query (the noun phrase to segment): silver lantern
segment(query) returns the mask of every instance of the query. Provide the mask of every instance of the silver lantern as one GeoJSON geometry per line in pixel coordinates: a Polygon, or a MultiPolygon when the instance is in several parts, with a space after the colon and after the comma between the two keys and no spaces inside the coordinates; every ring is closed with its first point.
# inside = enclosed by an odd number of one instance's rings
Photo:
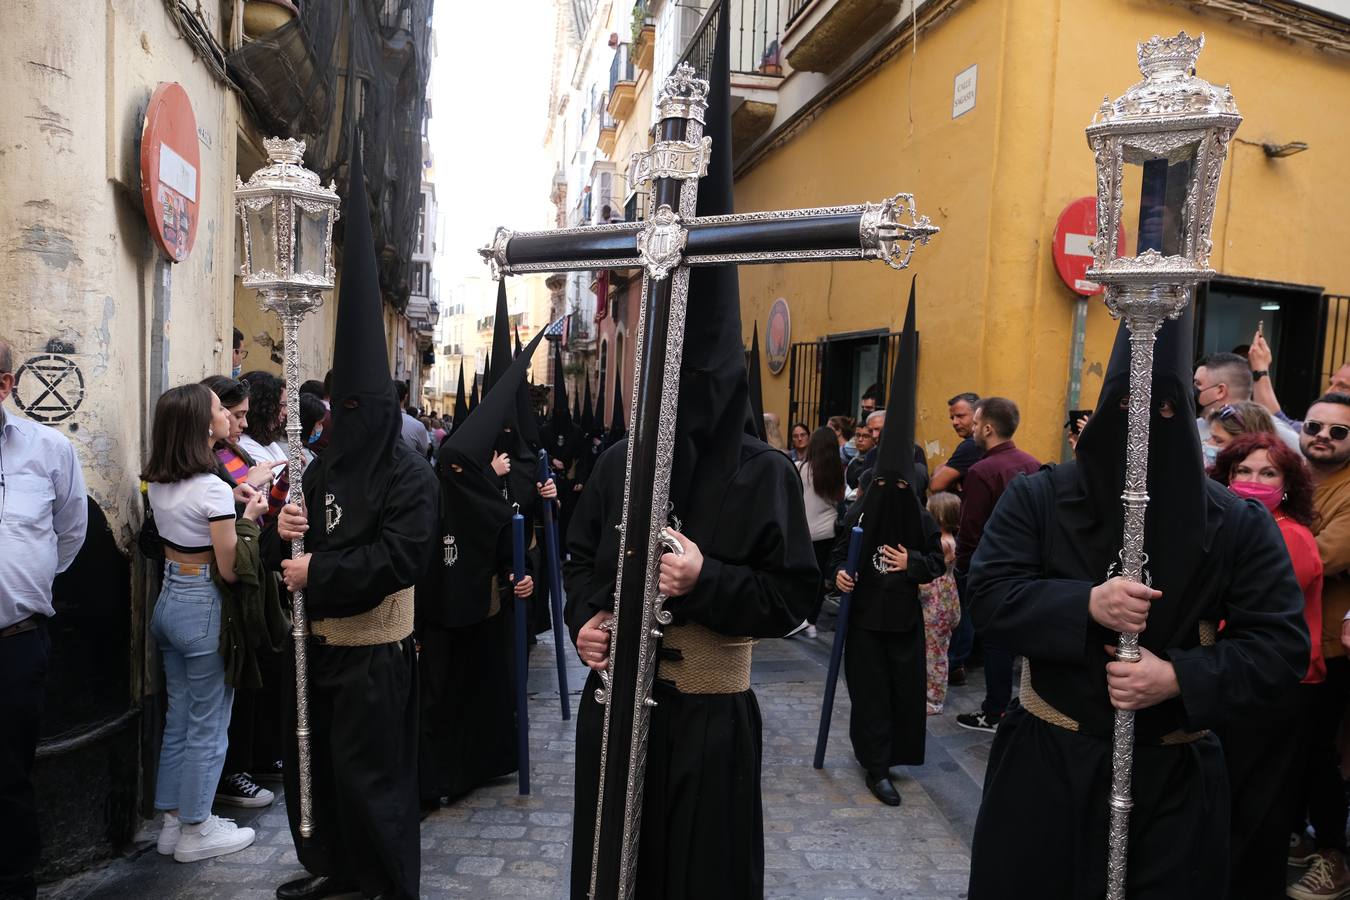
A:
{"type": "MultiPolygon", "coordinates": [[[[269,163],[254,173],[246,184],[236,178],[235,199],[243,230],[244,258],[241,270],[244,287],[258,290],[261,306],[277,314],[283,330],[288,452],[288,503],[302,505],[301,479],[304,463],[299,406],[300,385],[298,332],[303,316],[322,305],[322,292],[333,289],[335,273],[332,237],[340,200],[333,184],[323,187],[317,174],[303,167],[304,142],[273,137],[264,141],[269,163]]],[[[303,591],[296,591],[292,599],[292,636],[295,644],[298,762],[300,793],[300,833],[307,838],[313,831],[307,678],[307,640],[309,631],[303,591]]],[[[292,559],[304,553],[303,537],[292,541],[292,559]]]]}
{"type": "MultiPolygon", "coordinates": [[[[1210,279],[1211,228],[1220,176],[1231,136],[1242,120],[1229,87],[1220,88],[1194,75],[1205,37],[1191,38],[1183,32],[1172,38],[1155,37],[1137,47],[1142,80],[1114,101],[1105,98],[1085,133],[1095,156],[1097,176],[1097,231],[1088,278],[1105,286],[1105,302],[1113,316],[1124,319],[1130,332],[1131,355],[1123,535],[1119,574],[1132,580],[1145,581],[1144,520],[1147,503],[1148,446],[1154,342],[1163,321],[1180,316],[1198,284],[1210,279]],[[1116,243],[1128,186],[1138,189],[1140,223],[1133,255],[1116,243]]],[[[1117,709],[1113,740],[1113,773],[1110,800],[1107,898],[1124,899],[1134,740],[1134,714],[1117,709]]],[[[1120,634],[1118,659],[1139,661],[1139,634],[1120,634]]]]}

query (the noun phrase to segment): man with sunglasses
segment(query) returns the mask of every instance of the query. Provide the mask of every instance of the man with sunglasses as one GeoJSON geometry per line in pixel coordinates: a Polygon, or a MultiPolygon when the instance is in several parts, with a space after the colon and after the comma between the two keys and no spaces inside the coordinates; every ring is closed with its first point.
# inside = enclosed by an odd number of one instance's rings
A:
{"type": "MultiPolygon", "coordinates": [[[[1316,519],[1313,528],[1324,570],[1322,634],[1312,634],[1313,641],[1321,640],[1327,663],[1327,679],[1317,687],[1323,717],[1305,738],[1308,747],[1306,797],[1311,822],[1346,822],[1348,806],[1341,778],[1337,737],[1350,687],[1350,661],[1346,654],[1350,644],[1350,393],[1327,393],[1312,404],[1301,427],[1300,447],[1313,475],[1316,519]]],[[[1346,842],[1344,829],[1319,829],[1315,835],[1316,852],[1298,861],[1319,871],[1325,890],[1308,894],[1317,897],[1341,897],[1350,892],[1350,871],[1345,862],[1346,842]]]]}

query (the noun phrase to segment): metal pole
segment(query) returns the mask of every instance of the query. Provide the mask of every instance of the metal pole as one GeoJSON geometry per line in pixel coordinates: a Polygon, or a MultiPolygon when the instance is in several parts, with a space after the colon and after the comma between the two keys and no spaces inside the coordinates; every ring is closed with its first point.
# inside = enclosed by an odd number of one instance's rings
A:
{"type": "MultiPolygon", "coordinates": [[[[287,503],[298,506],[303,505],[302,478],[304,465],[299,396],[299,356],[298,335],[300,322],[310,305],[289,303],[290,297],[282,297],[272,308],[277,310],[282,325],[284,342],[284,377],[286,388],[286,429],[288,449],[288,482],[287,503]]],[[[307,645],[309,630],[303,589],[292,593],[292,635],[295,647],[298,778],[300,789],[300,835],[307,838],[314,834],[311,779],[310,734],[309,727],[307,645]]],[[[304,539],[302,534],[291,541],[291,559],[297,559],[304,554],[304,539]]]]}
{"type": "MultiPolygon", "coordinates": [[[[1085,338],[1087,319],[1087,296],[1077,295],[1074,301],[1072,332],[1068,369],[1068,385],[1066,401],[1066,417],[1071,416],[1073,410],[1077,409],[1081,399],[1082,375],[1082,365],[1085,349],[1085,338]]],[[[1062,441],[1061,458],[1065,462],[1073,457],[1073,451],[1066,433],[1062,441]]]]}

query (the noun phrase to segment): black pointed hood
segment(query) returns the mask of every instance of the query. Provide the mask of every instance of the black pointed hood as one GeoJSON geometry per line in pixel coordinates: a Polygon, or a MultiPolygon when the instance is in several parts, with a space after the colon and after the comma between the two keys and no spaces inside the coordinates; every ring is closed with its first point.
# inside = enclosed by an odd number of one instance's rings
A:
{"type": "Polygon", "coordinates": [[[621,390],[619,390],[619,383],[616,379],[616,386],[611,421],[606,440],[606,447],[611,446],[623,440],[627,436],[626,425],[627,418],[624,413],[621,390]]]}
{"type": "Polygon", "coordinates": [[[874,471],[914,482],[914,459],[918,350],[916,324],[916,275],[912,280],[906,315],[893,368],[890,388],[886,396],[886,418],[874,471]]]}
{"type": "Polygon", "coordinates": [[[334,360],[331,383],[332,434],[325,452],[307,471],[305,482],[312,516],[317,519],[326,503],[342,511],[325,510],[334,527],[325,534],[323,544],[329,550],[364,540],[379,519],[399,449],[407,447],[400,439],[401,414],[387,355],[377,263],[359,142],[354,142],[346,201],[341,280],[334,340],[334,360]]]}
{"type": "Polygon", "coordinates": [[[602,368],[599,376],[595,412],[595,416],[593,436],[601,437],[606,433],[605,417],[606,383],[605,372],[602,368]]]}
{"type": "Polygon", "coordinates": [[[751,419],[748,431],[762,441],[768,441],[765,421],[760,366],[760,359],[757,320],[753,327],[748,366],[748,393],[751,419]]]}
{"type": "MultiPolygon", "coordinates": [[[[720,503],[723,487],[739,466],[743,443],[730,437],[743,432],[749,404],[737,269],[734,265],[695,267],[690,274],[670,496],[675,514],[688,523],[694,515],[692,494],[695,488],[708,494],[708,503],[720,503]]],[[[696,214],[702,216],[734,213],[730,115],[730,52],[729,15],[719,16],[710,70],[705,133],[712,145],[707,175],[700,180],[696,214]]]]}
{"type": "Polygon", "coordinates": [[[501,369],[498,383],[445,441],[436,459],[442,494],[442,539],[445,550],[440,559],[439,579],[428,579],[439,587],[453,625],[471,624],[487,617],[491,606],[491,580],[496,568],[500,531],[510,522],[513,510],[490,466],[493,449],[509,419],[514,417],[518,387],[523,385],[532,354],[542,338],[542,331],[510,365],[501,369]]]}
{"type": "Polygon", "coordinates": [[[487,466],[503,428],[513,424],[517,414],[516,403],[519,387],[523,385],[534,351],[543,339],[542,330],[509,366],[503,368],[501,377],[496,386],[505,386],[505,391],[494,390],[482,397],[472,412],[447,440],[445,447],[479,461],[480,466],[487,466]]]}
{"type": "Polygon", "coordinates": [[[584,385],[584,399],[580,419],[581,428],[588,438],[596,433],[596,427],[591,390],[591,381],[588,373],[583,373],[584,385]]]}
{"type": "Polygon", "coordinates": [[[581,427],[582,417],[580,401],[580,394],[574,390],[572,398],[572,408],[571,413],[572,417],[572,421],[575,427],[581,427]]]}
{"type": "MultiPolygon", "coordinates": [[[[876,462],[866,482],[861,499],[861,524],[864,530],[862,549],[864,558],[870,560],[881,544],[911,548],[922,545],[924,532],[920,499],[915,488],[914,446],[917,375],[917,346],[915,280],[912,280],[908,306],[887,396],[886,415],[876,462]]],[[[873,565],[860,565],[859,590],[865,591],[875,587],[884,588],[885,580],[897,576],[878,573],[873,565]]]]}
{"type": "Polygon", "coordinates": [[[455,407],[452,422],[452,430],[458,429],[467,417],[469,411],[467,404],[465,389],[464,367],[461,360],[455,400],[455,407]]]}
{"type": "MultiPolygon", "coordinates": [[[[1163,323],[1154,347],[1149,445],[1148,504],[1145,525],[1145,550],[1154,586],[1165,593],[1154,612],[1164,616],[1168,601],[1181,602],[1191,574],[1201,559],[1207,524],[1207,481],[1196,424],[1193,393],[1194,309],[1190,303],[1180,318],[1163,323]],[[1174,415],[1165,418],[1160,411],[1164,401],[1170,402],[1174,415]]],[[[1127,325],[1121,322],[1097,405],[1077,444],[1075,459],[1085,516],[1093,525],[1084,528],[1101,544],[1096,550],[1104,565],[1114,562],[1121,547],[1127,437],[1127,411],[1122,406],[1129,396],[1130,338],[1127,325]]],[[[1150,614],[1150,631],[1157,624],[1150,614]]]]}
{"type": "MultiPolygon", "coordinates": [[[[514,349],[513,353],[516,357],[522,352],[523,346],[520,337],[518,324],[514,328],[514,349]]],[[[527,380],[530,376],[527,372],[527,380]]]]}
{"type": "Polygon", "coordinates": [[[480,376],[476,373],[474,373],[472,386],[467,408],[467,412],[470,413],[479,405],[479,384],[480,376]]]}
{"type": "Polygon", "coordinates": [[[513,356],[509,318],[509,311],[504,277],[498,283],[498,287],[494,320],[494,330],[490,356],[484,376],[483,395],[491,391],[499,381],[510,365],[513,356]]]}
{"type": "Polygon", "coordinates": [[[555,342],[553,346],[553,393],[547,437],[548,450],[552,457],[560,460],[569,465],[576,457],[580,450],[581,434],[569,406],[560,344],[555,342]]]}

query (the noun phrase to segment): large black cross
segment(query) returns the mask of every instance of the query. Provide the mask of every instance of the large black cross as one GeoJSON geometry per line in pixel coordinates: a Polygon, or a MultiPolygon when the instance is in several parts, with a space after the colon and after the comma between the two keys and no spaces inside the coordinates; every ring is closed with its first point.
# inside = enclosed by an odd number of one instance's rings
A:
{"type": "Polygon", "coordinates": [[[940,229],[916,214],[912,195],[900,194],[876,204],[698,217],[681,214],[695,209],[699,178],[707,171],[712,139],[703,135],[709,85],[684,63],[667,78],[658,96],[658,138],[646,153],[635,155],[629,174],[630,188],[649,184],[652,218],[644,223],[619,223],[551,231],[515,232],[499,227],[492,243],[481,251],[495,275],[641,267],[644,273],[635,358],[635,400],[630,413],[625,492],[609,667],[596,698],[605,708],[590,896],[602,900],[632,897],[634,892],[651,700],[661,628],[672,620],[656,585],[661,552],[681,550],[665,532],[690,266],[879,259],[896,269],[905,269],[917,244],[925,244],[940,229]]]}

